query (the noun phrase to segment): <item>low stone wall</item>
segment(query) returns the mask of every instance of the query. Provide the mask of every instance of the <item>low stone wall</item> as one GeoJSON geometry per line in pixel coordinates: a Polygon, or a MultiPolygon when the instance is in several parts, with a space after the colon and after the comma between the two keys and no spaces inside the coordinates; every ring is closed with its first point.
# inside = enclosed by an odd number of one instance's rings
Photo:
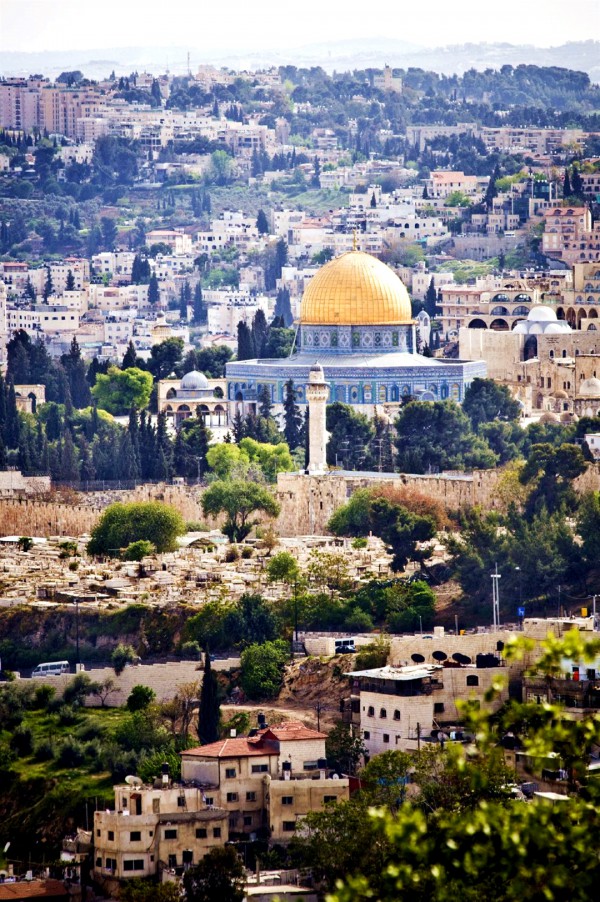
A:
{"type": "MultiPolygon", "coordinates": [[[[156,701],[162,702],[172,699],[177,693],[181,686],[194,682],[202,684],[202,665],[195,661],[180,661],[167,663],[128,665],[118,677],[111,667],[96,668],[85,671],[92,681],[101,682],[109,678],[114,680],[116,690],[108,696],[105,703],[107,707],[118,707],[124,705],[133,687],[137,685],[149,686],[156,694],[156,701]]],[[[60,693],[74,677],[73,673],[58,676],[48,676],[26,680],[37,685],[47,684],[55,687],[60,693]]],[[[239,658],[212,661],[214,670],[227,670],[239,665],[239,658]]],[[[99,706],[100,700],[95,696],[91,696],[86,699],[86,706],[99,706]]]]}
{"type": "Polygon", "coordinates": [[[0,536],[25,535],[41,537],[56,536],[77,536],[90,532],[98,517],[98,512],[87,506],[23,499],[10,499],[0,498],[0,536]]]}

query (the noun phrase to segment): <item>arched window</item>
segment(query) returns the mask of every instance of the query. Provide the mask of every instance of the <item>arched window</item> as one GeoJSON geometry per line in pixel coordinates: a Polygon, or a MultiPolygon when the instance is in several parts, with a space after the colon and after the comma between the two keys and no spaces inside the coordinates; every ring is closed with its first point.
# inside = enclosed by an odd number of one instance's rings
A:
{"type": "Polygon", "coordinates": [[[500,305],[493,307],[490,313],[494,316],[504,316],[509,315],[509,311],[507,307],[500,305]]]}
{"type": "Polygon", "coordinates": [[[382,719],[386,719],[387,717],[387,712],[385,708],[381,708],[380,711],[380,718],[382,719]]]}
{"type": "Polygon", "coordinates": [[[375,711],[373,706],[369,706],[367,712],[368,716],[374,716],[375,711]]]}
{"type": "Polygon", "coordinates": [[[401,715],[399,710],[397,709],[395,710],[394,711],[394,716],[393,714],[394,720],[398,721],[401,719],[401,715]]]}

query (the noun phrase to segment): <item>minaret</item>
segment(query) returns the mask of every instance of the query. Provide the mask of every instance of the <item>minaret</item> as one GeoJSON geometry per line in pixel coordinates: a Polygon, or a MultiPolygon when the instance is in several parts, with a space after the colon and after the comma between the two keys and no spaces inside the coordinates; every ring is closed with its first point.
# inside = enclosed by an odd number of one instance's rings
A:
{"type": "Polygon", "coordinates": [[[323,368],[317,361],[309,370],[309,382],[306,389],[306,395],[309,411],[309,454],[308,475],[322,475],[327,471],[326,452],[327,437],[326,426],[326,407],[329,391],[329,387],[325,381],[323,368]]]}

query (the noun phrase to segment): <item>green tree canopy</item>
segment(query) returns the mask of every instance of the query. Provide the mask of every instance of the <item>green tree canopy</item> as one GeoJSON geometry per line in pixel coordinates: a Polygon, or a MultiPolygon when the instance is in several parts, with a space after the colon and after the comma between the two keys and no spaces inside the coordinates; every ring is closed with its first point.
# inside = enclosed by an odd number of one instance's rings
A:
{"type": "Polygon", "coordinates": [[[206,516],[216,516],[225,512],[226,520],[222,530],[232,542],[242,541],[250,532],[253,527],[258,523],[258,519],[252,519],[254,514],[261,512],[270,517],[277,517],[280,511],[280,506],[272,494],[263,486],[259,484],[240,480],[218,481],[210,486],[202,497],[202,507],[206,516]]]}
{"type": "Polygon", "coordinates": [[[421,402],[412,401],[402,408],[396,422],[398,437],[396,442],[398,451],[397,464],[400,472],[421,473],[471,468],[492,468],[498,460],[485,442],[473,434],[468,416],[452,401],[421,402]]]}
{"type": "Polygon", "coordinates": [[[241,684],[244,691],[249,698],[256,700],[270,699],[275,697],[281,689],[284,668],[289,656],[289,645],[281,639],[258,644],[253,644],[244,649],[241,656],[241,684]]]}
{"type": "Polygon", "coordinates": [[[152,374],[135,367],[123,370],[115,366],[110,366],[106,374],[98,373],[96,380],[91,392],[98,406],[103,409],[113,414],[122,415],[126,414],[132,406],[139,410],[148,406],[153,385],[152,374]]]}
{"type": "Polygon", "coordinates": [[[245,895],[244,888],[245,872],[241,861],[233,845],[225,845],[210,850],[201,860],[198,864],[185,871],[183,881],[186,902],[243,902],[245,895]]]}
{"type": "Polygon", "coordinates": [[[114,556],[132,543],[143,539],[152,543],[159,552],[173,551],[177,548],[176,537],[186,531],[182,516],[171,506],[158,502],[133,502],[128,504],[114,503],[106,509],[94,527],[87,548],[89,554],[114,556]]]}
{"type": "Polygon", "coordinates": [[[462,408],[471,421],[473,429],[477,430],[482,423],[487,423],[497,419],[504,420],[517,420],[520,414],[520,405],[512,396],[507,386],[498,383],[491,379],[476,377],[466,390],[462,408]]]}

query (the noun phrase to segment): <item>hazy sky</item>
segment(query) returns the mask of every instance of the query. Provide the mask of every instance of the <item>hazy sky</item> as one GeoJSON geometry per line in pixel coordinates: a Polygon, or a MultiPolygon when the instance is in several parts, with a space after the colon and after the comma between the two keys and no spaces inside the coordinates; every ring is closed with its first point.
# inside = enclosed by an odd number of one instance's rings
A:
{"type": "Polygon", "coordinates": [[[457,43],[490,41],[555,46],[571,40],[600,39],[600,0],[580,0],[575,4],[566,4],[561,0],[505,0],[498,4],[483,0],[427,0],[421,4],[404,0],[342,0],[224,0],[87,0],[0,0],[0,50],[32,51],[122,47],[127,46],[171,46],[253,52],[352,38],[396,38],[427,46],[440,46],[457,43]]]}

